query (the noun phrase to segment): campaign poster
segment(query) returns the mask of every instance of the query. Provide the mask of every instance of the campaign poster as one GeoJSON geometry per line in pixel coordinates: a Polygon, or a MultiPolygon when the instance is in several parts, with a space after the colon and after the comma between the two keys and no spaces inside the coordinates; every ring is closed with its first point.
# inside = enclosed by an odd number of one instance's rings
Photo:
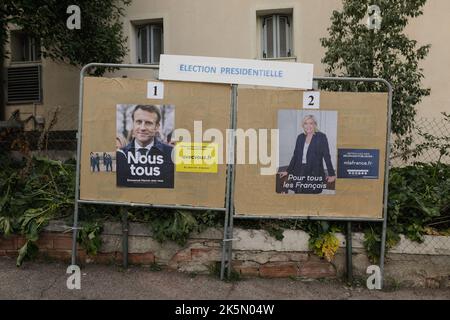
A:
{"type": "Polygon", "coordinates": [[[338,149],[338,161],[339,165],[338,172],[338,177],[345,179],[379,179],[379,149],[338,149]]]}
{"type": "Polygon", "coordinates": [[[276,192],[282,194],[326,194],[331,195],[335,194],[337,153],[337,111],[326,111],[287,109],[280,109],[278,113],[279,145],[279,166],[276,178],[276,192]]]}
{"type": "Polygon", "coordinates": [[[174,167],[173,156],[174,144],[172,140],[175,122],[175,105],[152,105],[118,104],[116,110],[116,145],[117,149],[116,154],[117,170],[116,174],[118,187],[151,188],[174,188],[174,167]]]}
{"type": "Polygon", "coordinates": [[[176,144],[175,153],[176,172],[208,173],[218,173],[218,152],[219,145],[216,143],[200,143],[180,142],[176,144]]]}

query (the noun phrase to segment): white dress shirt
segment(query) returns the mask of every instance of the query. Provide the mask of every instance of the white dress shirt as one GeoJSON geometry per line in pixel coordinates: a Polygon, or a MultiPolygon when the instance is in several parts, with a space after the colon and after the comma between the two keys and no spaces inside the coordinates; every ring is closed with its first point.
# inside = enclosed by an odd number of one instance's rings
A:
{"type": "Polygon", "coordinates": [[[306,164],[307,162],[307,158],[306,158],[308,150],[310,144],[305,142],[303,150],[302,160],[302,164],[306,164]]]}
{"type": "Polygon", "coordinates": [[[146,154],[144,154],[144,156],[147,155],[154,144],[154,141],[153,141],[145,147],[143,147],[139,144],[137,140],[135,138],[134,145],[135,151],[141,155],[142,155],[139,151],[139,149],[143,149],[141,148],[147,149],[146,154]]]}

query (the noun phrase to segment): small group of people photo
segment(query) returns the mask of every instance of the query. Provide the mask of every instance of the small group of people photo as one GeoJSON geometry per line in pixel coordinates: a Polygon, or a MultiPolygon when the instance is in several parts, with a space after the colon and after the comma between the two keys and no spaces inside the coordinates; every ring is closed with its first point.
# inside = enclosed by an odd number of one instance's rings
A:
{"type": "Polygon", "coordinates": [[[337,135],[337,111],[329,111],[286,110],[279,110],[278,117],[279,132],[280,136],[279,147],[279,156],[280,164],[276,180],[276,192],[290,194],[335,194],[336,169],[337,149],[336,145],[337,135]]]}
{"type": "Polygon", "coordinates": [[[115,157],[113,153],[105,152],[90,152],[90,168],[91,172],[111,172],[115,171],[115,157]]]}

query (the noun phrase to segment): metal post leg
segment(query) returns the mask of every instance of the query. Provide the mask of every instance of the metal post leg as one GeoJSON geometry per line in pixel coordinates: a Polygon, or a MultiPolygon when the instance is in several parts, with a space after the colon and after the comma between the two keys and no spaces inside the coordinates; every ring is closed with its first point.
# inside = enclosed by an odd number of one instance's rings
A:
{"type": "Polygon", "coordinates": [[[78,203],[75,199],[74,210],[74,218],[73,227],[72,244],[71,263],[71,265],[76,265],[77,255],[77,246],[78,226],[78,203]]]}
{"type": "Polygon", "coordinates": [[[347,280],[350,285],[353,281],[352,259],[352,239],[351,222],[347,222],[346,243],[346,266],[347,280]]]}
{"type": "Polygon", "coordinates": [[[128,213],[126,209],[122,207],[121,206],[120,211],[122,215],[122,252],[123,264],[123,268],[128,268],[128,236],[129,232],[128,225],[128,213]]]}

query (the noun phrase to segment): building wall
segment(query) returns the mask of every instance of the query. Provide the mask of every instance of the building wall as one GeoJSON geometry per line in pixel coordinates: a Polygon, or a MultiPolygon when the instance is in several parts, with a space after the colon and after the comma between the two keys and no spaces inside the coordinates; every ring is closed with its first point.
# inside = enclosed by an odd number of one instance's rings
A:
{"type": "Polygon", "coordinates": [[[417,107],[418,113],[418,117],[431,118],[441,118],[440,113],[444,111],[450,112],[450,94],[449,96],[450,79],[449,75],[450,71],[450,19],[447,17],[450,12],[450,1],[446,0],[428,0],[424,8],[424,15],[412,20],[406,30],[406,34],[413,39],[417,40],[419,45],[431,44],[431,49],[429,54],[421,64],[421,66],[424,70],[425,77],[423,82],[424,87],[431,88],[431,95],[425,98],[421,104],[417,107]]]}
{"type": "MultiPolygon", "coordinates": [[[[341,0],[282,0],[278,1],[264,0],[197,0],[193,1],[181,0],[134,0],[131,6],[127,7],[124,22],[124,30],[128,40],[129,53],[125,58],[125,63],[137,63],[135,24],[163,18],[164,30],[164,52],[170,54],[196,55],[252,59],[260,58],[260,29],[257,18],[258,14],[278,9],[292,9],[293,19],[293,51],[295,57],[294,61],[314,64],[315,76],[324,76],[324,67],[320,61],[324,54],[319,38],[326,37],[332,11],[341,7],[341,0]]],[[[422,44],[432,43],[431,53],[421,65],[424,69],[425,78],[423,82],[424,86],[432,88],[431,96],[426,98],[418,107],[418,116],[428,118],[439,117],[442,111],[450,112],[450,98],[447,92],[450,81],[446,78],[450,70],[450,42],[446,41],[450,28],[450,20],[446,18],[450,9],[450,0],[429,0],[424,9],[424,15],[411,21],[407,29],[407,34],[422,44]]],[[[43,59],[43,103],[39,105],[7,105],[5,113],[6,117],[19,107],[24,117],[34,113],[45,116],[49,122],[53,110],[59,105],[61,109],[55,129],[75,130],[76,126],[78,98],[79,69],[43,59]]],[[[116,76],[125,75],[132,77],[148,78],[152,77],[152,72],[123,70],[115,73],[116,76]]]]}
{"type": "MultiPolygon", "coordinates": [[[[328,36],[327,29],[330,25],[330,18],[333,11],[341,8],[341,0],[283,0],[274,2],[270,0],[231,0],[227,1],[209,0],[183,1],[175,0],[135,0],[128,9],[124,22],[125,34],[129,37],[128,44],[131,53],[125,58],[127,62],[136,63],[136,36],[132,24],[153,19],[163,19],[165,53],[253,59],[259,58],[260,37],[257,21],[257,13],[265,10],[292,9],[294,29],[293,31],[294,53],[297,62],[313,63],[316,77],[325,75],[321,59],[325,53],[318,39],[328,36]]],[[[429,0],[424,8],[424,15],[411,21],[406,31],[410,37],[417,40],[419,45],[432,43],[431,53],[421,65],[424,69],[425,78],[422,85],[432,88],[431,96],[426,98],[418,107],[418,117],[439,118],[442,111],[450,112],[450,96],[446,93],[450,82],[446,77],[450,69],[450,42],[446,41],[450,28],[450,20],[446,17],[450,9],[450,0],[429,0]],[[448,34],[443,36],[443,32],[448,34]]],[[[148,76],[148,73],[134,73],[139,76],[148,76]]]]}
{"type": "Polygon", "coordinates": [[[293,9],[293,38],[294,53],[297,62],[314,63],[316,75],[322,75],[324,71],[320,61],[324,51],[320,46],[319,39],[327,34],[326,30],[331,13],[334,8],[339,8],[340,0],[283,0],[274,2],[270,0],[238,0],[220,1],[200,0],[192,1],[158,0],[149,1],[141,0],[134,0],[132,4],[127,10],[127,14],[124,20],[125,33],[128,37],[128,45],[131,53],[126,57],[126,61],[132,63],[137,61],[135,34],[134,24],[143,21],[162,18],[164,26],[164,52],[170,54],[194,55],[251,59],[260,58],[260,32],[256,13],[279,9],[293,9]]]}
{"type": "MultiPolygon", "coordinates": [[[[5,110],[5,118],[8,119],[13,111],[20,109],[21,119],[26,119],[31,115],[44,117],[46,126],[50,121],[58,108],[57,121],[52,130],[77,130],[78,106],[79,78],[79,69],[69,65],[47,59],[43,59],[39,62],[33,62],[29,63],[23,62],[13,62],[9,59],[5,61],[5,66],[30,65],[40,64],[42,67],[42,74],[41,78],[42,84],[42,102],[35,104],[7,104],[5,110]]],[[[34,129],[32,122],[29,122],[26,129],[34,129]]]]}

